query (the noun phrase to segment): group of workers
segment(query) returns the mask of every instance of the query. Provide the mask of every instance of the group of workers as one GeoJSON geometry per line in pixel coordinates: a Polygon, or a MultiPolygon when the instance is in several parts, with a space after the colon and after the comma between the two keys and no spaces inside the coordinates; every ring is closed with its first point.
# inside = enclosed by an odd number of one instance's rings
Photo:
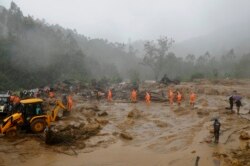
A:
{"type": "Polygon", "coordinates": [[[68,95],[67,98],[67,105],[66,103],[68,111],[72,111],[73,103],[72,95],[68,95]]]}
{"type": "Polygon", "coordinates": [[[234,104],[235,103],[237,110],[237,114],[239,114],[240,108],[242,105],[241,101],[242,97],[238,94],[237,95],[237,91],[234,91],[232,95],[229,97],[229,101],[230,107],[228,108],[232,111],[230,112],[233,112],[233,108],[234,104]]]}
{"type": "MultiPolygon", "coordinates": [[[[234,103],[236,106],[237,110],[237,114],[239,114],[240,108],[242,105],[241,101],[242,97],[236,92],[238,91],[233,91],[233,93],[229,98],[229,103],[230,107],[228,108],[227,106],[227,109],[231,110],[231,113],[235,112],[233,110],[234,103]]],[[[219,141],[220,129],[221,124],[217,118],[216,119],[215,117],[213,126],[214,128],[214,143],[218,144],[219,141]]]]}
{"type": "MultiPolygon", "coordinates": [[[[172,89],[169,89],[167,93],[168,98],[170,106],[171,104],[172,106],[175,100],[176,100],[179,106],[180,106],[182,101],[183,101],[183,97],[180,91],[178,91],[178,90],[174,92],[172,89]]],[[[138,90],[134,89],[131,91],[130,98],[131,102],[135,103],[136,101],[137,103],[137,91],[138,90]]],[[[190,105],[193,106],[194,106],[196,98],[196,94],[192,91],[190,93],[190,98],[189,96],[190,101],[190,105]]],[[[145,93],[145,102],[149,105],[151,102],[151,96],[149,91],[148,91],[146,92],[145,93]]],[[[107,93],[107,98],[108,102],[111,102],[112,100],[112,91],[110,88],[107,93]]]]}
{"type": "MultiPolygon", "coordinates": [[[[170,89],[168,92],[168,97],[170,105],[173,105],[175,97],[176,97],[176,102],[177,100],[178,105],[181,105],[181,103],[183,99],[182,95],[180,91],[176,91],[175,93],[170,89]]],[[[191,106],[194,106],[196,98],[196,94],[192,91],[191,90],[189,98],[189,102],[191,106]]]]}

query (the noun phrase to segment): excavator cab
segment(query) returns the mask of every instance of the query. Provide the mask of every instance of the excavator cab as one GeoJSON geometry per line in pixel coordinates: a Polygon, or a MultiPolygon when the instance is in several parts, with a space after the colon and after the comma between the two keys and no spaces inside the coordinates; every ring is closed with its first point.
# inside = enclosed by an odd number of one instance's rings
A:
{"type": "Polygon", "coordinates": [[[10,105],[10,95],[6,94],[0,94],[0,116],[3,117],[5,116],[9,113],[10,109],[9,111],[10,105]]]}
{"type": "Polygon", "coordinates": [[[46,125],[46,121],[47,117],[46,113],[42,108],[42,106],[43,100],[38,98],[32,98],[30,99],[21,100],[20,102],[21,104],[20,111],[22,113],[22,117],[24,122],[24,125],[21,127],[27,129],[31,129],[31,131],[37,133],[41,132],[45,129],[46,125]]]}

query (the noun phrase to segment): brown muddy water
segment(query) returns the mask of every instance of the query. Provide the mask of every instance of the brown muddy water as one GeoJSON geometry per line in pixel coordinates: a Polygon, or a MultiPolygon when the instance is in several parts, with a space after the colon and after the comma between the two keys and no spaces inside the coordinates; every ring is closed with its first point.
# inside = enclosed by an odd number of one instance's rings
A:
{"type": "MultiPolygon", "coordinates": [[[[225,108],[228,105],[227,100],[227,93],[230,93],[232,89],[239,89],[244,97],[244,105],[241,110],[246,118],[250,118],[250,115],[246,114],[249,108],[247,95],[248,85],[235,85],[187,84],[182,87],[198,86],[197,88],[205,87],[214,88],[221,91],[223,90],[223,94],[206,94],[206,92],[199,94],[195,108],[190,108],[186,99],[179,108],[177,105],[170,106],[166,103],[152,103],[149,107],[142,101],[136,104],[126,103],[107,103],[104,101],[97,104],[100,109],[106,111],[108,115],[99,119],[108,121],[108,124],[102,125],[102,129],[100,133],[86,140],[81,140],[87,145],[83,150],[76,145],[64,150],[71,154],[75,151],[78,155],[67,155],[54,150],[58,147],[45,145],[39,138],[35,137],[22,138],[22,142],[18,143],[16,139],[12,140],[5,138],[0,138],[0,165],[20,165],[27,166],[31,165],[44,166],[42,165],[53,166],[71,165],[76,166],[139,166],[165,166],[167,165],[172,166],[195,165],[196,157],[200,157],[199,166],[225,166],[229,164],[215,154],[224,154],[228,152],[232,149],[243,147],[246,142],[239,139],[239,133],[237,130],[244,128],[249,131],[250,122],[242,117],[235,114],[229,114],[225,108]],[[212,125],[213,121],[210,120],[214,117],[219,117],[221,124],[221,128],[220,143],[217,145],[213,143],[212,125]],[[132,140],[129,140],[119,137],[122,132],[130,133],[132,140]],[[135,109],[138,110],[138,115],[134,117],[127,117],[130,111],[135,109]]],[[[82,105],[94,103],[89,102],[83,102],[79,98],[77,107],[70,117],[59,123],[66,123],[73,120],[77,121],[77,117],[85,116],[77,110],[82,105]]]]}

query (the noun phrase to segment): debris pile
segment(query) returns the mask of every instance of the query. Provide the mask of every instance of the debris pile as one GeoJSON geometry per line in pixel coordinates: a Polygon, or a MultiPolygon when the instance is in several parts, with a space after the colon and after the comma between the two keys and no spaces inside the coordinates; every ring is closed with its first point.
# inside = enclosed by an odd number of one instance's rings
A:
{"type": "Polygon", "coordinates": [[[69,125],[64,128],[57,128],[55,125],[53,129],[49,128],[48,127],[45,131],[45,143],[50,145],[55,144],[73,144],[78,140],[80,139],[83,140],[90,138],[90,137],[95,135],[98,134],[101,129],[101,127],[99,123],[91,123],[84,125],[86,124],[74,125],[76,124],[69,125]]]}
{"type": "Polygon", "coordinates": [[[240,133],[240,137],[239,138],[243,140],[249,140],[250,138],[250,134],[249,133],[245,131],[241,131],[240,133]]]}

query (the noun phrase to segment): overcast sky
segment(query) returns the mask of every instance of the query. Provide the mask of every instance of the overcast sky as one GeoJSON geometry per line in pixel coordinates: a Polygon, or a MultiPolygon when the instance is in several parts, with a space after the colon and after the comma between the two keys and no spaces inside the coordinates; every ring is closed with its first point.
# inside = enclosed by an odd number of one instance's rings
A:
{"type": "MultiPolygon", "coordinates": [[[[30,15],[40,19],[44,18],[49,24],[58,24],[67,28],[76,29],[79,33],[92,38],[104,38],[112,41],[127,42],[129,38],[133,41],[136,40],[155,39],[162,35],[166,35],[173,38],[178,42],[192,38],[208,34],[216,30],[249,21],[250,19],[250,0],[13,0],[21,9],[25,15],[30,15]]],[[[3,5],[9,9],[10,0],[0,0],[0,5],[3,5]]]]}

